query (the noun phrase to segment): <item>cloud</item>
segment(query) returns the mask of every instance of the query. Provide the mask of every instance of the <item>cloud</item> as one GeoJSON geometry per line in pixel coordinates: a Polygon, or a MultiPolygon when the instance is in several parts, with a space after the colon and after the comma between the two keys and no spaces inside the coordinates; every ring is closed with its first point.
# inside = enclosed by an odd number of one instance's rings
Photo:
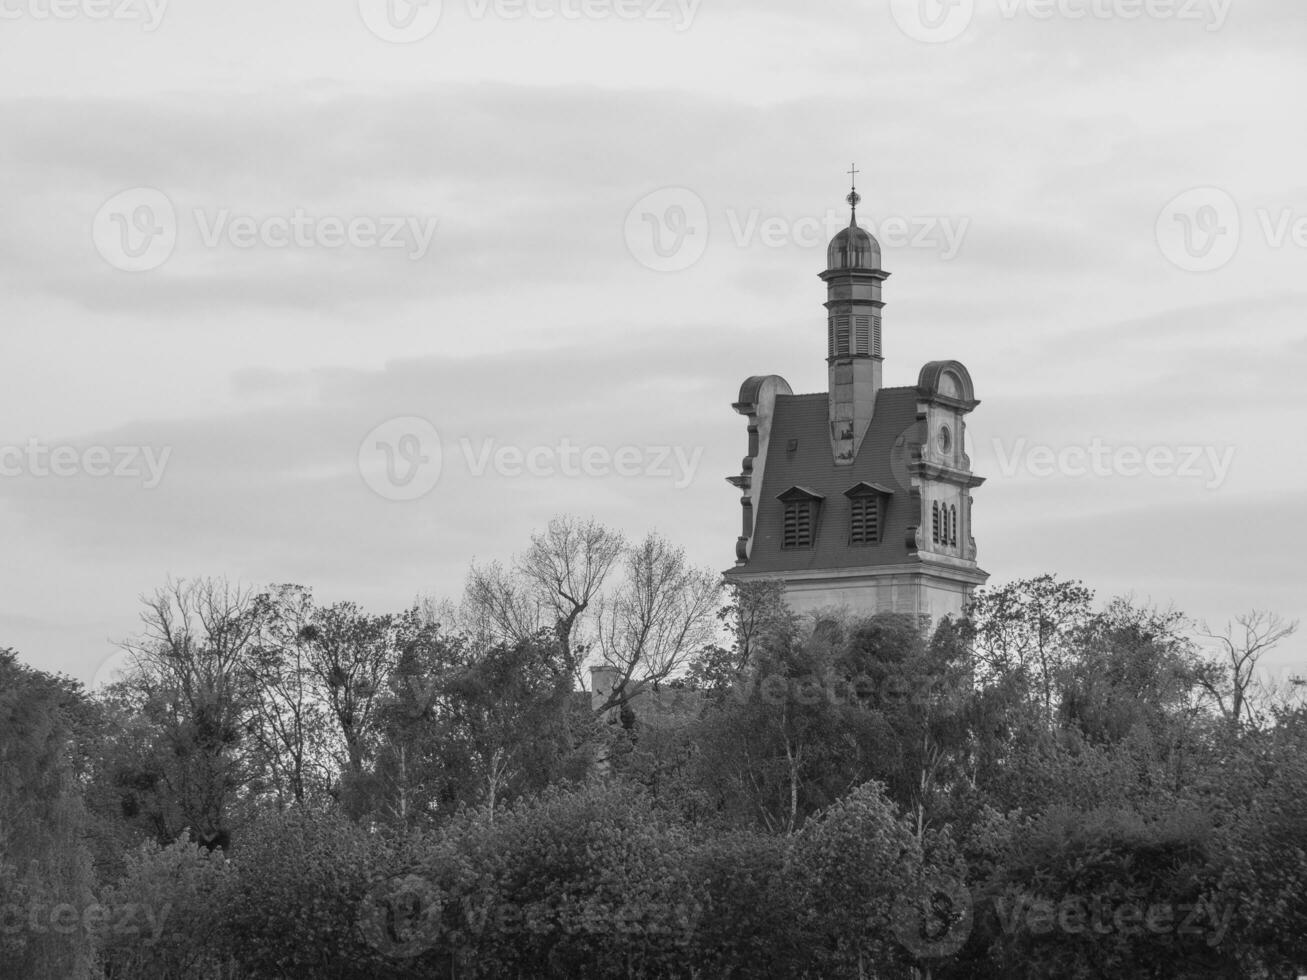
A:
{"type": "Polygon", "coordinates": [[[311,19],[279,6],[234,0],[221,9],[175,5],[157,35],[137,38],[92,25],[14,24],[0,156],[0,302],[5,310],[0,446],[58,442],[172,448],[161,486],[100,479],[0,479],[0,534],[22,565],[0,571],[6,630],[36,661],[73,665],[134,628],[133,597],[171,573],[311,583],[324,595],[394,608],[421,591],[456,593],[470,558],[505,557],[556,512],[592,513],[635,534],[655,525],[706,565],[729,565],[739,520],[738,495],[722,478],[738,471],[746,431],[729,406],[745,375],[779,372],[802,392],[825,388],[823,243],[733,241],[732,219],[844,220],[845,168],[857,159],[866,220],[943,217],[968,223],[961,250],[946,262],[936,247],[887,246],[886,381],[911,385],[924,360],[957,356],[970,366],[983,402],[970,423],[976,465],[991,479],[975,493],[981,560],[1000,580],[1030,571],[1088,569],[1106,592],[1144,587],[1201,612],[1263,600],[1294,616],[1297,539],[1266,516],[1304,477],[1292,440],[1303,424],[1300,253],[1249,239],[1228,268],[1200,277],[1173,268],[1159,250],[1154,225],[1165,203],[1192,186],[1227,187],[1247,213],[1259,206],[1307,208],[1301,194],[1302,128],[1285,124],[1283,93],[1301,89],[1303,22],[1295,0],[1237,4],[1220,32],[1177,23],[998,17],[986,2],[969,34],[947,45],[919,44],[898,31],[886,5],[804,7],[776,0],[705,4],[685,33],[655,25],[474,22],[458,4],[426,44],[390,47],[367,35],[352,4],[321,9],[311,19]],[[1097,437],[1122,445],[1209,443],[1239,450],[1227,484],[1213,492],[1179,481],[1003,477],[992,440],[1079,444],[1097,437]],[[437,218],[430,254],[417,261],[381,249],[205,246],[195,216],[287,217],[298,208],[313,216],[437,218]],[[678,446],[703,453],[687,486],[659,477],[471,476],[460,441],[482,448],[678,446]],[[380,422],[409,414],[431,419],[442,435],[447,467],[432,494],[410,505],[377,496],[358,474],[359,443],[380,422]],[[129,275],[96,252],[91,220],[110,195],[141,185],[166,191],[182,219],[176,253],[158,270],[129,275]],[[623,236],[627,212],[651,190],[684,186],[704,202],[711,237],[701,260],[681,273],[658,273],[638,263],[623,236]]]}

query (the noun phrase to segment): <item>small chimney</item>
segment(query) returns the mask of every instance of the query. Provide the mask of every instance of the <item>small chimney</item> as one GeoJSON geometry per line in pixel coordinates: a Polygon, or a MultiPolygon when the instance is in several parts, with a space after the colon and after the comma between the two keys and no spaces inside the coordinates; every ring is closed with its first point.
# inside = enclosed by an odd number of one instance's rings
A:
{"type": "Polygon", "coordinates": [[[591,700],[592,710],[599,710],[612,694],[620,678],[620,673],[617,668],[607,665],[591,666],[591,700]]]}

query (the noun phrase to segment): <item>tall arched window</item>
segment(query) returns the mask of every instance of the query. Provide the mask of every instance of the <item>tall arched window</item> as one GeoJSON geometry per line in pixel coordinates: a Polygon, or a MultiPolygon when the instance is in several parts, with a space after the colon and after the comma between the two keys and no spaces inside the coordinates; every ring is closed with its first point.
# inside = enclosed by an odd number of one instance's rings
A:
{"type": "Polygon", "coordinates": [[[932,541],[938,544],[941,540],[941,509],[938,502],[933,502],[932,507],[932,541]]]}
{"type": "Polygon", "coordinates": [[[957,512],[956,505],[950,505],[949,512],[949,520],[950,526],[949,543],[955,547],[957,544],[957,512]]]}

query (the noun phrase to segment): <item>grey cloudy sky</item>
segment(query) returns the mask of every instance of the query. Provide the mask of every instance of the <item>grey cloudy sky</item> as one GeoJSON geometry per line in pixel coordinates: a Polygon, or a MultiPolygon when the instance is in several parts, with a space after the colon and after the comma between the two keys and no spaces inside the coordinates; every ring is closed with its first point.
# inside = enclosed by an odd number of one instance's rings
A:
{"type": "MultiPolygon", "coordinates": [[[[303,582],[323,597],[398,609],[418,594],[458,595],[470,560],[507,557],[555,513],[590,515],[635,535],[656,527],[710,567],[729,566],[739,522],[738,493],[725,483],[745,452],[744,420],[729,409],[746,375],[779,372],[800,392],[825,388],[823,245],[845,217],[846,169],[858,161],[864,218],[886,246],[886,383],[912,384],[923,361],[957,357],[969,366],[982,402],[970,424],[980,561],[997,582],[1048,570],[1083,579],[1105,596],[1130,591],[1218,623],[1253,605],[1304,616],[1303,520],[1307,140],[1300,101],[1307,88],[1307,21],[1300,0],[886,0],[801,4],[776,0],[451,0],[414,7],[382,0],[0,0],[0,541],[0,640],[37,665],[86,678],[136,625],[137,597],[172,576],[223,575],[249,583],[303,582]],[[385,460],[359,451],[389,438],[403,468],[415,447],[388,419],[429,419],[443,448],[438,484],[417,501],[375,491],[385,460]],[[32,449],[76,448],[61,477],[32,462],[32,449]],[[141,216],[160,196],[172,210],[163,227],[141,216]]],[[[1286,671],[1304,663],[1298,639],[1278,660],[1286,671]]]]}

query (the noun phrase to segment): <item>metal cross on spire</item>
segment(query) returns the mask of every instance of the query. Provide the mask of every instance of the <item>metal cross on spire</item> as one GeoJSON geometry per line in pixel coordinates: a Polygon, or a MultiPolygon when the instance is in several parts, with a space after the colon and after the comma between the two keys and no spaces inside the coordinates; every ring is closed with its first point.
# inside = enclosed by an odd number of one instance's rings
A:
{"type": "Polygon", "coordinates": [[[852,186],[851,193],[847,196],[846,201],[851,205],[853,222],[856,223],[856,209],[861,200],[861,196],[856,192],[856,177],[860,172],[854,162],[849,172],[852,186]]]}

